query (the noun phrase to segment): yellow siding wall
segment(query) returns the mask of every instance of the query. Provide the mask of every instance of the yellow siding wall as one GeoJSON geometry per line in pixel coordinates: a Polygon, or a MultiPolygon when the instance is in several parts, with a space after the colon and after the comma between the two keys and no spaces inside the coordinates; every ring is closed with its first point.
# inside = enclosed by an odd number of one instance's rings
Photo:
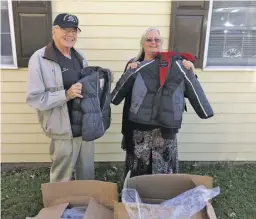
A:
{"type": "MultiPolygon", "coordinates": [[[[215,117],[208,120],[202,120],[194,113],[189,104],[189,112],[185,114],[182,129],[178,137],[179,141],[179,152],[181,160],[204,160],[208,161],[219,160],[256,160],[256,72],[211,72],[198,70],[198,74],[207,95],[215,111],[215,117]]],[[[115,82],[119,78],[128,59],[135,56],[138,52],[140,36],[148,26],[155,26],[159,27],[165,40],[164,45],[165,50],[168,44],[171,6],[170,1],[152,1],[148,0],[132,1],[76,1],[63,0],[52,2],[53,18],[60,12],[66,12],[75,13],[79,18],[82,31],[77,45],[86,55],[90,65],[99,65],[112,69],[115,74],[115,82]]],[[[25,96],[27,73],[27,68],[17,70],[2,70],[1,77],[1,104],[2,162],[43,162],[50,161],[48,153],[49,139],[43,135],[38,123],[34,110],[28,107],[25,102],[25,96]]],[[[120,147],[121,136],[120,131],[121,127],[122,105],[116,107],[112,105],[113,117],[112,124],[106,135],[97,141],[95,161],[124,161],[124,154],[120,147]]]]}

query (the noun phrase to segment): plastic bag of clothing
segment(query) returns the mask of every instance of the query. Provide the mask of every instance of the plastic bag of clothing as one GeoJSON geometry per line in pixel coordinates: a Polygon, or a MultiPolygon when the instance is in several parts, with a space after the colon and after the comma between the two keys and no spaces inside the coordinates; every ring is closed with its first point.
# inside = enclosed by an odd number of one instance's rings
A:
{"type": "Polygon", "coordinates": [[[84,217],[85,212],[87,208],[88,207],[75,207],[68,209],[69,208],[65,209],[65,210],[62,215],[61,218],[62,219],[83,219],[84,217]]]}
{"type": "Polygon", "coordinates": [[[220,188],[218,187],[212,189],[208,189],[204,186],[198,186],[183,193],[169,200],[167,200],[159,204],[146,204],[142,203],[140,197],[135,189],[124,189],[122,193],[122,201],[126,208],[131,219],[144,219],[148,218],[153,219],[153,218],[166,219],[189,219],[195,214],[204,208],[209,200],[217,196],[220,192],[220,188]]]}
{"type": "Polygon", "coordinates": [[[122,194],[122,201],[126,208],[130,218],[133,219],[169,219],[175,209],[173,208],[162,206],[158,204],[148,204],[142,203],[142,202],[136,190],[134,189],[123,189],[122,194]]]}
{"type": "Polygon", "coordinates": [[[187,219],[191,218],[192,216],[204,208],[209,200],[217,196],[220,192],[220,188],[218,187],[212,189],[208,189],[204,186],[198,186],[198,187],[191,189],[172,199],[162,202],[161,205],[168,207],[174,207],[175,209],[177,206],[179,210],[175,212],[174,213],[173,217],[175,218],[179,218],[179,216],[182,216],[187,219]]]}

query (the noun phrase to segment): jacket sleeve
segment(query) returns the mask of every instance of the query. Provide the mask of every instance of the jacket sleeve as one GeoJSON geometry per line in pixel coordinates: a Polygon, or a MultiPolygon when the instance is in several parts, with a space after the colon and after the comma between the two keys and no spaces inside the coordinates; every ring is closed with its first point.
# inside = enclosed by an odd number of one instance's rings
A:
{"type": "Polygon", "coordinates": [[[111,94],[111,102],[116,105],[120,104],[122,100],[126,97],[126,95],[132,88],[133,84],[135,80],[136,69],[128,69],[120,78],[116,84],[115,88],[114,89],[111,94]]]}
{"type": "MultiPolygon", "coordinates": [[[[187,93],[185,93],[184,96],[186,98],[188,98],[187,93]]],[[[198,78],[199,77],[195,74],[194,74],[196,78],[197,80],[198,78]]],[[[194,73],[192,72],[190,71],[190,73],[194,73]]],[[[187,110],[186,109],[186,111],[187,111],[187,110]]]]}
{"type": "Polygon", "coordinates": [[[131,58],[127,63],[125,67],[124,72],[120,79],[119,80],[116,84],[116,85],[111,94],[111,102],[116,105],[120,104],[120,103],[125,97],[128,92],[131,88],[133,84],[133,78],[128,78],[131,76],[132,72],[132,70],[127,70],[128,64],[132,62],[134,59],[135,58],[131,58]]]}
{"type": "Polygon", "coordinates": [[[29,106],[35,109],[42,111],[48,110],[59,106],[62,105],[67,102],[66,93],[65,95],[65,90],[54,91],[52,92],[46,90],[43,79],[40,66],[39,58],[38,54],[34,53],[30,59],[29,61],[28,68],[28,77],[27,88],[26,101],[29,106]]]}
{"type": "Polygon", "coordinates": [[[213,110],[205,94],[201,85],[197,79],[194,73],[190,71],[188,71],[183,67],[182,62],[176,61],[176,63],[178,66],[180,70],[184,75],[185,87],[185,92],[184,96],[188,98],[190,103],[197,114],[200,118],[205,119],[212,117],[214,115],[213,110]]]}

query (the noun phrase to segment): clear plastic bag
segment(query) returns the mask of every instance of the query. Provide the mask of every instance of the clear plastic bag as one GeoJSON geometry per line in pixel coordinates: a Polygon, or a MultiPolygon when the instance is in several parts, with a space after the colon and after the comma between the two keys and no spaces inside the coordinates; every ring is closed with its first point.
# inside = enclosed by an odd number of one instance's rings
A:
{"type": "Polygon", "coordinates": [[[173,215],[174,219],[175,217],[179,218],[181,215],[187,219],[191,218],[193,215],[200,211],[205,207],[207,202],[211,199],[217,196],[220,192],[220,188],[218,187],[212,189],[208,189],[204,186],[198,186],[183,193],[172,199],[162,202],[161,205],[168,207],[174,207],[174,208],[178,207],[180,209],[173,215]]]}
{"type": "Polygon", "coordinates": [[[86,211],[87,207],[72,207],[74,208],[66,209],[65,210],[62,215],[61,218],[62,219],[83,219],[86,211]]]}
{"type": "Polygon", "coordinates": [[[134,189],[123,189],[122,194],[122,201],[124,204],[131,219],[168,219],[172,217],[170,217],[176,209],[171,207],[167,207],[162,205],[156,204],[148,204],[142,203],[142,202],[136,190],[134,189]]]}
{"type": "Polygon", "coordinates": [[[163,202],[159,204],[148,204],[142,203],[140,197],[135,189],[123,189],[122,194],[122,201],[126,208],[131,219],[157,219],[155,218],[162,219],[189,219],[196,213],[203,209],[206,205],[209,200],[217,196],[220,192],[220,188],[218,187],[212,189],[208,189],[203,186],[198,186],[183,193],[179,195],[172,199],[163,202]]]}

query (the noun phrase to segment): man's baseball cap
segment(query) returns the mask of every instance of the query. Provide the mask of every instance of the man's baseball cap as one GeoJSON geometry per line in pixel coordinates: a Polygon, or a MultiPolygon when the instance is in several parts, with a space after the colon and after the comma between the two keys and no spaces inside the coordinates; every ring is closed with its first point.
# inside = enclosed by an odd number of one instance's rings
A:
{"type": "Polygon", "coordinates": [[[81,31],[79,27],[78,26],[79,22],[78,18],[74,15],[69,14],[65,13],[62,13],[57,15],[54,21],[53,26],[57,25],[61,27],[62,28],[75,28],[80,31],[81,31]]]}

